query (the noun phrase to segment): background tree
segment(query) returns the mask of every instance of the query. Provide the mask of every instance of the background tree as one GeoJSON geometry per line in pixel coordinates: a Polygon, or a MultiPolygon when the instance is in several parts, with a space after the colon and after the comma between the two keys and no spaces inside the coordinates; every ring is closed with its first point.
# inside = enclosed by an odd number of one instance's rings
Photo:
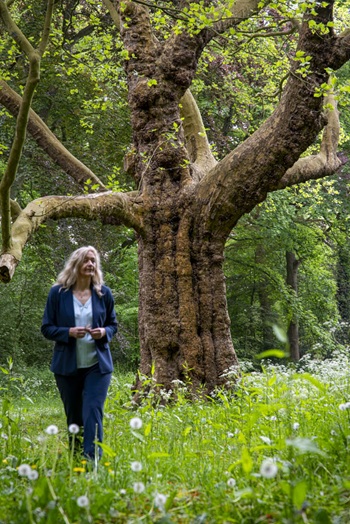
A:
{"type": "MultiPolygon", "coordinates": [[[[339,69],[350,57],[349,36],[334,29],[333,9],[335,2],[301,2],[296,13],[295,4],[238,0],[234,2],[166,2],[147,6],[133,2],[106,2],[113,19],[120,28],[123,43],[133,145],[126,158],[125,166],[135,185],[132,192],[106,192],[88,195],[41,197],[32,201],[22,211],[8,196],[16,172],[8,168],[1,182],[3,249],[0,271],[4,281],[11,279],[27,239],[44,221],[69,217],[96,219],[117,225],[121,223],[135,230],[138,236],[140,289],[139,326],[142,374],[149,375],[155,362],[155,380],[169,389],[173,379],[189,377],[195,389],[204,384],[208,391],[224,381],[223,372],[237,363],[231,339],[222,265],[225,242],[239,218],[265,199],[268,192],[335,173],[341,163],[336,154],[339,124],[333,96],[329,89],[330,71],[339,69]],[[284,37],[299,28],[296,46],[285,83],[281,78],[281,97],[270,116],[251,134],[249,128],[243,142],[218,162],[212,155],[196,103],[188,90],[195,76],[199,60],[205,48],[209,49],[221,36],[240,45],[258,34],[284,37]],[[300,158],[325,126],[320,153],[300,158]],[[324,107],[322,94],[329,94],[324,107]],[[13,222],[9,220],[11,208],[13,222]]],[[[40,146],[68,173],[93,191],[107,188],[101,179],[70,155],[33,111],[28,113],[28,129],[40,146]]],[[[13,115],[23,108],[23,102],[3,80],[0,92],[0,100],[13,115]]],[[[1,1],[1,17],[24,52],[28,41],[14,24],[5,3],[1,1]]],[[[73,33],[82,35],[81,16],[86,6],[82,4],[75,19],[71,18],[68,25],[78,27],[73,33]]],[[[101,21],[105,18],[90,12],[89,19],[101,21]]],[[[64,31],[65,43],[71,33],[64,31]]],[[[89,47],[95,54],[100,50],[89,47]]]]}

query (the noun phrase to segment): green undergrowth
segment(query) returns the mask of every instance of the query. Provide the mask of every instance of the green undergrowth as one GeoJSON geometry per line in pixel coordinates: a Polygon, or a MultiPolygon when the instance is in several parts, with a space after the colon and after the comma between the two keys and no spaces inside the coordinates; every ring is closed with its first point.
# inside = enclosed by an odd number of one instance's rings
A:
{"type": "Polygon", "coordinates": [[[155,405],[153,397],[135,411],[130,401],[130,387],[133,376],[114,374],[105,411],[105,435],[102,459],[97,466],[71,456],[67,448],[67,436],[62,409],[51,375],[43,373],[16,376],[12,370],[3,369],[2,388],[0,486],[0,524],[79,523],[270,523],[331,523],[348,524],[350,519],[350,360],[346,354],[336,354],[332,360],[317,362],[305,359],[299,368],[268,363],[259,371],[244,371],[233,393],[220,390],[210,397],[196,402],[186,401],[186,386],[176,382],[177,402],[165,407],[155,405]]]}

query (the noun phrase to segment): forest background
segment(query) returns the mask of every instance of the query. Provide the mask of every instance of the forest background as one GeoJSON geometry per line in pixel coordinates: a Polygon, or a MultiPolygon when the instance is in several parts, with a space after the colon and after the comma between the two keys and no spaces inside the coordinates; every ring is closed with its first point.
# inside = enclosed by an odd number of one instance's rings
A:
{"type": "MultiPolygon", "coordinates": [[[[339,154],[343,164],[335,176],[269,194],[268,199],[242,218],[227,241],[225,267],[228,307],[232,323],[232,337],[239,360],[251,358],[262,351],[282,346],[271,328],[276,324],[288,333],[295,360],[306,353],[322,358],[329,357],[335,349],[347,345],[350,333],[350,293],[349,186],[350,168],[347,162],[350,153],[349,64],[345,64],[333,78],[332,89],[336,95],[342,124],[339,154]]],[[[126,56],[113,21],[99,4],[88,2],[62,2],[58,22],[53,25],[48,51],[42,59],[41,78],[32,107],[72,153],[92,169],[110,190],[130,191],[135,184],[121,166],[129,147],[131,134],[126,81],[123,65],[126,56]]],[[[0,363],[4,365],[10,355],[18,366],[48,366],[51,356],[51,343],[44,340],[40,332],[41,319],[48,291],[69,253],[80,245],[92,244],[101,252],[105,281],[113,290],[120,327],[119,333],[112,345],[114,360],[122,368],[136,370],[139,359],[138,326],[138,280],[136,236],[132,230],[74,219],[43,224],[24,250],[23,258],[11,283],[0,286],[0,363]]],[[[213,41],[203,54],[191,89],[198,103],[213,152],[219,158],[250,136],[271,113],[281,93],[297,37],[291,19],[287,23],[279,10],[271,6],[252,31],[248,25],[238,40],[221,37],[213,41]],[[268,26],[284,29],[272,37],[259,37],[259,31],[268,26]]],[[[78,194],[82,190],[74,180],[69,179],[28,135],[12,194],[22,208],[33,199],[52,194],[78,194]]],[[[1,74],[18,92],[22,91],[27,67],[24,58],[5,31],[1,30],[0,56],[1,74]]],[[[15,120],[4,107],[0,107],[0,169],[4,169],[13,136],[15,120]]],[[[44,7],[36,0],[35,11],[24,3],[18,3],[18,17],[22,30],[30,41],[35,39],[39,29],[38,11],[44,7]]],[[[349,24],[350,16],[346,3],[339,2],[336,13],[339,29],[349,24]]],[[[167,13],[160,9],[155,15],[159,25],[166,24],[167,13]]],[[[307,153],[319,150],[318,142],[307,153]]],[[[92,182],[86,184],[85,193],[91,190],[92,182]]]]}

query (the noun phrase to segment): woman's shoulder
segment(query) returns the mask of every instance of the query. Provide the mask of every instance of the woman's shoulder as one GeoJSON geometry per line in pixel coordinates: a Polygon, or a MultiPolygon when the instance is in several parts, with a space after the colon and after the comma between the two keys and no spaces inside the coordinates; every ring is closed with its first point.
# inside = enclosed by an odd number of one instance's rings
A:
{"type": "Polygon", "coordinates": [[[58,295],[60,292],[69,291],[69,288],[68,290],[63,288],[64,287],[60,284],[54,284],[50,289],[50,295],[58,295]]]}
{"type": "Polygon", "coordinates": [[[103,284],[101,287],[101,291],[103,295],[106,295],[111,296],[112,294],[112,293],[111,289],[107,286],[103,284]]]}

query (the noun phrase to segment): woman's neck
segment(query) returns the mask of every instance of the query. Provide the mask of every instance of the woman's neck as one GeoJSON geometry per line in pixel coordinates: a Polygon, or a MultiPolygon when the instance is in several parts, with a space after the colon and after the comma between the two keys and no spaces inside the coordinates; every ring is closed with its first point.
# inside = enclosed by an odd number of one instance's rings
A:
{"type": "Polygon", "coordinates": [[[91,279],[90,277],[84,278],[80,277],[78,278],[77,278],[76,282],[73,287],[74,290],[79,291],[83,291],[91,288],[91,279]]]}

